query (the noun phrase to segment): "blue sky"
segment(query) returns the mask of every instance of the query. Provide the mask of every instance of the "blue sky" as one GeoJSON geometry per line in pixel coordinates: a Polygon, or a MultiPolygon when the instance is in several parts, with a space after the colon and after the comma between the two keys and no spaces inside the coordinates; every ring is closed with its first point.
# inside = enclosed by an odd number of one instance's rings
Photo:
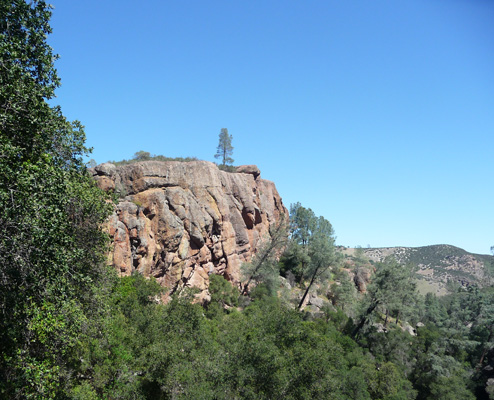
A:
{"type": "Polygon", "coordinates": [[[56,64],[63,83],[55,99],[69,119],[79,119],[86,127],[88,145],[94,147],[93,158],[98,162],[131,158],[139,149],[172,157],[193,156],[213,162],[220,129],[226,127],[233,136],[235,164],[258,164],[264,178],[275,182],[286,206],[298,201],[332,222],[339,244],[347,246],[417,246],[448,243],[476,253],[487,253],[494,242],[493,164],[494,138],[494,4],[491,0],[314,1],[268,0],[230,1],[163,1],[93,0],[79,1],[53,0],[52,33],[48,41],[62,58],[56,64]]]}

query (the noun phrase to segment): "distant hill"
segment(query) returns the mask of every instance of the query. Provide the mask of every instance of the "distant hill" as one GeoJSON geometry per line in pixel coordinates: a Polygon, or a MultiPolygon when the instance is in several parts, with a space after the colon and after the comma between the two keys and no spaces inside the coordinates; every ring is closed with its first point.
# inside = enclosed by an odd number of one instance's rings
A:
{"type": "MultiPolygon", "coordinates": [[[[433,245],[420,247],[402,247],[368,248],[363,249],[364,255],[369,259],[371,263],[383,261],[387,256],[393,256],[402,264],[410,263],[418,266],[417,276],[419,280],[418,285],[419,289],[422,293],[433,292],[439,295],[443,295],[447,293],[448,284],[460,285],[464,287],[475,284],[481,286],[494,283],[494,256],[470,253],[460,248],[449,245],[433,245]]],[[[350,255],[356,250],[345,248],[344,253],[350,255]]]]}

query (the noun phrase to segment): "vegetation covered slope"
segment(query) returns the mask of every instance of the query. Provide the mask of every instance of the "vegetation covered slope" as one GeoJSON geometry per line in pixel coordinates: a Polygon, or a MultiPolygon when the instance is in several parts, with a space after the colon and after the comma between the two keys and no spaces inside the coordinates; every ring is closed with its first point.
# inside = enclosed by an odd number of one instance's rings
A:
{"type": "MultiPolygon", "coordinates": [[[[413,247],[362,248],[359,250],[371,263],[384,261],[390,255],[402,264],[411,264],[415,266],[420,288],[423,293],[431,292],[442,296],[458,286],[466,287],[471,285],[488,286],[493,283],[494,275],[494,257],[490,255],[473,254],[454,246],[448,245],[430,245],[432,246],[413,247]]],[[[342,252],[351,260],[354,256],[356,249],[342,248],[342,252]]]]}
{"type": "MultiPolygon", "coordinates": [[[[202,305],[192,303],[194,291],[178,291],[167,305],[160,301],[163,287],[137,273],[118,280],[102,261],[106,240],[100,228],[108,213],[107,199],[86,173],[81,157],[86,152],[81,124],[67,122],[60,110],[47,104],[58,84],[51,50],[46,43],[50,10],[45,1],[0,0],[0,225],[0,398],[11,399],[354,399],[370,400],[449,399],[494,399],[494,288],[470,286],[440,300],[432,294],[418,295],[410,269],[391,259],[375,263],[375,272],[364,293],[358,293],[342,257],[334,246],[334,234],[330,222],[297,203],[291,210],[291,224],[285,237],[280,231],[280,243],[288,243],[280,259],[268,242],[245,272],[251,275],[241,293],[220,275],[211,279],[210,301],[202,305]],[[319,303],[321,295],[331,300],[312,312],[307,305],[319,303]]],[[[356,258],[357,269],[363,260],[356,258]]]]}

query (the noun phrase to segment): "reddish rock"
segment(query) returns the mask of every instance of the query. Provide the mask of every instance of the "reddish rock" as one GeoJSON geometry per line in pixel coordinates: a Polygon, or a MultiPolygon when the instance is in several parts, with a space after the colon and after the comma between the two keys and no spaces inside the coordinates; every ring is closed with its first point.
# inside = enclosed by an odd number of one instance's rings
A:
{"type": "Polygon", "coordinates": [[[87,170],[94,176],[94,178],[96,181],[99,188],[105,191],[114,190],[115,188],[115,183],[116,165],[109,163],[103,163],[87,170]]]}
{"type": "Polygon", "coordinates": [[[115,188],[115,184],[113,180],[109,177],[105,176],[96,176],[93,178],[95,178],[97,185],[99,188],[105,191],[113,190],[115,188]]]}
{"type": "Polygon", "coordinates": [[[197,287],[200,291],[199,300],[208,300],[209,273],[221,274],[237,285],[241,282],[240,267],[242,263],[250,260],[262,238],[269,234],[269,227],[279,221],[282,215],[288,219],[288,214],[273,182],[257,179],[259,175],[253,172],[229,173],[219,170],[215,164],[205,161],[183,162],[165,162],[149,161],[116,167],[107,164],[94,168],[99,175],[95,179],[108,178],[120,192],[128,194],[116,207],[114,215],[109,219],[109,231],[113,238],[113,251],[109,259],[121,274],[127,275],[136,269],[146,276],[154,276],[163,285],[169,288],[168,295],[185,287],[197,287]]]}

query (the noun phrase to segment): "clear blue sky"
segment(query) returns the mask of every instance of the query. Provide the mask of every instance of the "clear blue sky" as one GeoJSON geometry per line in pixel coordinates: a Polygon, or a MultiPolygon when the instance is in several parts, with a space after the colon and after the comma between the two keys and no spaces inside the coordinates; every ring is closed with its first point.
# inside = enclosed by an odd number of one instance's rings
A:
{"type": "Polygon", "coordinates": [[[347,246],[416,246],[445,243],[486,254],[494,243],[494,197],[493,174],[494,132],[494,4],[492,0],[313,1],[269,0],[223,1],[103,0],[70,1],[54,0],[53,31],[49,41],[61,58],[56,64],[63,83],[56,98],[68,118],[81,120],[86,127],[88,145],[94,147],[93,158],[98,162],[131,158],[136,151],[143,150],[172,157],[189,155],[213,162],[220,129],[226,127],[233,136],[235,164],[258,164],[264,178],[275,182],[286,206],[298,201],[332,222],[339,244],[347,246]]]}

